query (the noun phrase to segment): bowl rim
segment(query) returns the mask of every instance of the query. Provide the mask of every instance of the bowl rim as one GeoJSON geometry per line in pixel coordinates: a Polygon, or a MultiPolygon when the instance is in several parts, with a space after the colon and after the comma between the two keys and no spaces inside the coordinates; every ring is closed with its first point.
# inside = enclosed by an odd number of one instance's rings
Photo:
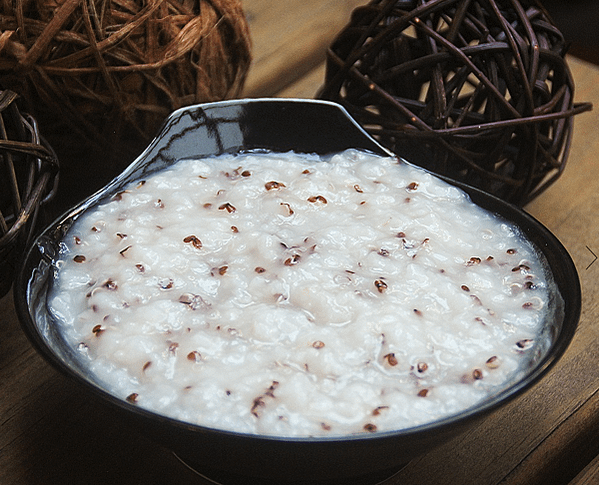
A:
{"type": "Polygon", "coordinates": [[[56,355],[41,335],[30,310],[30,285],[33,271],[37,266],[31,268],[32,260],[36,259],[38,243],[52,229],[70,219],[76,218],[103,195],[121,182],[160,145],[172,120],[181,115],[199,109],[204,110],[239,105],[262,103],[274,103],[282,105],[289,103],[299,106],[304,104],[329,106],[338,110],[372,142],[380,147],[381,152],[400,159],[410,165],[414,165],[383,147],[360,126],[342,105],[330,101],[293,98],[248,98],[190,105],[173,111],[165,121],[158,134],[141,154],[115,178],[102,188],[65,212],[46,227],[25,252],[16,278],[13,297],[17,314],[22,328],[36,350],[57,370],[71,378],[110,404],[141,417],[189,431],[230,436],[243,439],[310,444],[319,443],[358,442],[402,438],[433,433],[460,425],[477,417],[482,417],[519,396],[532,387],[559,361],[570,344],[576,330],[581,310],[581,293],[579,277],[570,255],[558,239],[541,223],[522,209],[493,195],[471,186],[433,173],[437,177],[467,192],[473,200],[486,199],[503,208],[511,215],[517,214],[520,219],[527,223],[527,227],[518,226],[527,237],[532,228],[540,233],[545,241],[561,260],[571,287],[570,299],[563,303],[569,306],[565,312],[560,333],[544,355],[523,378],[471,407],[457,413],[429,422],[407,428],[371,433],[325,436],[288,436],[251,434],[193,424],[130,404],[82,376],[56,355]]]}

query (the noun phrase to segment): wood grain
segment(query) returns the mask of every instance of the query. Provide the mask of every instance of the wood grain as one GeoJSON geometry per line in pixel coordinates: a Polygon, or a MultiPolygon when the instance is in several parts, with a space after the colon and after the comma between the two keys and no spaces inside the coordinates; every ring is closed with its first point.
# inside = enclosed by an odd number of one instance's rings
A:
{"type": "Polygon", "coordinates": [[[596,485],[599,481],[599,455],[593,459],[593,461],[575,477],[575,479],[570,482],[570,485],[596,485]]]}
{"type": "Polygon", "coordinates": [[[254,59],[248,75],[244,96],[249,97],[262,97],[273,96],[289,85],[298,80],[324,61],[326,50],[334,37],[348,22],[350,14],[356,6],[367,3],[363,0],[306,0],[300,3],[296,1],[242,0],[250,26],[253,43],[254,59]]]}

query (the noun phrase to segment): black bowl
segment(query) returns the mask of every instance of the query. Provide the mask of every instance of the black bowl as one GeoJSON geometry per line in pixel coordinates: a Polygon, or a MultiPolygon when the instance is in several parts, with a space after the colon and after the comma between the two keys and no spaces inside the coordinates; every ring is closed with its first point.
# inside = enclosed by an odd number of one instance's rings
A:
{"type": "Polygon", "coordinates": [[[67,345],[46,307],[46,295],[54,274],[54,259],[60,241],[74,221],[89,207],[111,197],[131,181],[167,166],[184,157],[194,157],[261,149],[327,154],[350,148],[364,149],[382,155],[390,154],[375,141],[337,104],[322,101],[275,99],[222,102],[184,108],[173,113],[166,122],[160,134],[134,163],[108,185],[59,219],[43,232],[28,250],[14,290],[16,308],[24,330],[38,351],[56,368],[85,387],[115,410],[121,413],[202,473],[222,482],[244,483],[243,477],[261,477],[263,483],[314,481],[352,483],[374,483],[390,475],[416,456],[448,440],[531,387],[558,361],[571,341],[579,319],[581,299],[579,279],[571,258],[557,239],[537,221],[523,211],[497,198],[459,183],[450,182],[466,191],[475,203],[517,225],[546,258],[548,276],[555,280],[555,292],[552,296],[552,311],[546,325],[547,345],[537,351],[527,370],[506,388],[473,408],[433,423],[405,430],[343,437],[283,438],[227,432],[188,424],[147,411],[111,395],[97,384],[79,359],[76,351],[67,345]]]}

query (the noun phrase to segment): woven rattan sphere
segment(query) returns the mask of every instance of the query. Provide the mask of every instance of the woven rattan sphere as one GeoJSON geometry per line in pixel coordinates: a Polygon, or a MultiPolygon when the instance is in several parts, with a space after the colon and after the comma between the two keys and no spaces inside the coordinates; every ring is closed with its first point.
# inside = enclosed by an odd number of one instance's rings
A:
{"type": "Polygon", "coordinates": [[[541,5],[534,1],[500,0],[445,0],[417,1],[375,0],[354,11],[350,22],[338,35],[328,50],[326,78],[318,97],[342,103],[361,124],[387,148],[417,164],[437,173],[478,187],[520,206],[536,197],[562,173],[568,156],[574,115],[591,108],[590,103],[573,104],[573,81],[565,59],[566,42],[541,5]]]}
{"type": "Polygon", "coordinates": [[[58,170],[58,161],[52,149],[40,136],[35,119],[29,115],[22,113],[17,105],[18,97],[13,91],[5,90],[0,92],[0,180],[0,297],[4,296],[10,289],[23,253],[42,224],[49,222],[46,217],[46,206],[55,193],[58,170]]]}
{"type": "Polygon", "coordinates": [[[41,131],[58,153],[66,180],[71,176],[71,158],[76,165],[92,165],[86,161],[92,155],[101,155],[101,160],[95,161],[90,175],[89,166],[82,173],[87,180],[95,171],[102,182],[115,175],[143,149],[156,133],[166,116],[175,109],[186,105],[235,97],[241,92],[251,58],[248,26],[239,0],[135,0],[125,1],[103,0],[16,0],[0,4],[0,84],[19,93],[28,102],[27,109],[39,122],[41,131]]]}

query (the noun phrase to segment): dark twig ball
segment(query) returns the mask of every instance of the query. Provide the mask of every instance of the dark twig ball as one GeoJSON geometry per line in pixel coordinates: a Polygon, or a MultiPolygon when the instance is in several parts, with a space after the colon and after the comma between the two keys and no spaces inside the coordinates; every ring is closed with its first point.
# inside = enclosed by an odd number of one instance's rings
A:
{"type": "Polygon", "coordinates": [[[518,205],[523,205],[538,195],[560,176],[567,160],[571,140],[574,115],[592,109],[589,103],[573,103],[574,84],[565,57],[568,45],[541,5],[535,1],[499,0],[374,0],[354,11],[350,22],[338,35],[328,50],[326,78],[318,97],[341,102],[363,127],[391,151],[436,173],[473,185],[518,205]]]}
{"type": "Polygon", "coordinates": [[[0,250],[0,297],[4,296],[11,287],[23,252],[32,239],[40,225],[49,222],[42,217],[44,207],[55,194],[58,171],[58,162],[54,151],[40,136],[36,120],[29,115],[22,113],[17,105],[18,95],[11,90],[0,91],[0,250]]]}

